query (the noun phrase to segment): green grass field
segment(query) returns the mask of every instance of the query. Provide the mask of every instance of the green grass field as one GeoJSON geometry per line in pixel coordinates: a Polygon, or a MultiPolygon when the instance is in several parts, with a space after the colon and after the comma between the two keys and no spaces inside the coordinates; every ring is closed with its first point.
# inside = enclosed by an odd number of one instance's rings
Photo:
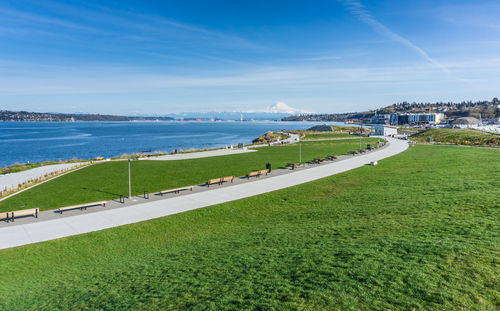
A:
{"type": "Polygon", "coordinates": [[[500,147],[500,135],[496,135],[468,129],[451,129],[443,128],[441,129],[429,129],[418,133],[418,134],[411,136],[411,140],[422,143],[426,143],[430,137],[434,143],[435,142],[449,144],[480,146],[500,147]]]}
{"type": "Polygon", "coordinates": [[[381,161],[376,167],[368,166],[306,184],[246,199],[140,223],[48,242],[0,251],[0,269],[3,273],[0,283],[0,310],[159,310],[184,309],[209,310],[232,309],[371,310],[497,310],[500,306],[500,217],[499,213],[500,183],[499,150],[418,145],[401,154],[381,161]]]}
{"type": "MultiPolygon", "coordinates": [[[[209,179],[231,175],[242,176],[253,170],[264,169],[267,162],[271,163],[273,168],[277,168],[289,162],[299,162],[299,145],[286,145],[280,146],[259,148],[257,152],[235,155],[188,160],[168,161],[136,161],[131,163],[132,186],[133,194],[141,194],[145,191],[153,192],[206,182],[209,179]]],[[[122,195],[128,194],[128,170],[126,161],[98,163],[97,164],[63,176],[16,195],[11,198],[0,202],[0,212],[21,209],[38,207],[43,210],[83,203],[115,199],[122,195]]],[[[316,157],[324,157],[330,154],[340,155],[359,148],[359,141],[346,140],[342,141],[308,142],[302,144],[302,158],[304,162],[309,161],[316,157]]],[[[376,139],[363,139],[363,143],[375,143],[376,139]]]]}

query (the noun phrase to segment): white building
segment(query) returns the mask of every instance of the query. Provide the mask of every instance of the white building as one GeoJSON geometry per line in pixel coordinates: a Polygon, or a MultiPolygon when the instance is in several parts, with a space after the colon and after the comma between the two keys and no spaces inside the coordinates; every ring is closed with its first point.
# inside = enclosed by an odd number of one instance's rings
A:
{"type": "Polygon", "coordinates": [[[397,135],[397,127],[390,126],[379,124],[375,125],[374,124],[374,129],[375,135],[380,136],[388,136],[397,135]]]}

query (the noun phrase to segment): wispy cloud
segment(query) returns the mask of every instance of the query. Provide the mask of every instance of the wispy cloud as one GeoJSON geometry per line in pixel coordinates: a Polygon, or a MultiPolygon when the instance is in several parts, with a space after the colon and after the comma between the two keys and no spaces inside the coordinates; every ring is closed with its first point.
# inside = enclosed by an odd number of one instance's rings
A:
{"type": "Polygon", "coordinates": [[[307,61],[323,61],[338,60],[343,58],[341,56],[333,55],[326,55],[328,56],[323,56],[311,57],[302,59],[302,60],[307,61]]]}
{"type": "MultiPolygon", "coordinates": [[[[36,23],[40,25],[62,27],[68,30],[86,31],[90,34],[111,36],[124,40],[147,41],[171,45],[175,41],[176,45],[180,44],[179,39],[184,39],[184,44],[199,44],[238,49],[239,48],[247,49],[251,48],[255,49],[263,48],[258,44],[240,36],[218,31],[151,14],[143,14],[131,11],[127,11],[103,6],[93,7],[89,5],[85,7],[81,6],[77,7],[67,4],[44,1],[37,4],[45,8],[45,14],[27,12],[5,7],[0,7],[0,16],[13,18],[23,23],[36,23]]],[[[55,32],[61,29],[54,29],[55,32]]]]}
{"type": "Polygon", "coordinates": [[[91,27],[72,22],[67,21],[63,19],[46,16],[38,14],[23,12],[22,11],[4,8],[0,8],[0,15],[4,21],[4,22],[8,20],[13,21],[24,24],[40,24],[52,26],[68,28],[72,29],[77,30],[95,33],[100,33],[101,31],[93,27],[91,27]]]}
{"type": "MultiPolygon", "coordinates": [[[[366,85],[428,83],[443,83],[441,74],[431,64],[411,67],[353,67],[331,68],[320,65],[314,66],[309,65],[297,66],[245,68],[213,71],[207,70],[194,73],[188,71],[169,74],[161,70],[153,72],[147,68],[115,66],[88,66],[84,69],[68,67],[15,62],[0,61],[0,94],[126,94],[142,92],[183,92],[187,89],[250,90],[319,90],[333,87],[355,85],[366,85]]],[[[477,76],[478,72],[491,72],[490,80],[495,81],[500,64],[499,59],[488,59],[481,62],[448,63],[447,67],[452,68],[454,72],[469,76],[477,76]]]]}
{"type": "Polygon", "coordinates": [[[171,49],[185,49],[193,51],[204,49],[208,54],[219,49],[234,49],[257,50],[265,48],[258,44],[241,36],[194,25],[152,14],[146,14],[105,7],[80,6],[76,7],[71,5],[46,1],[36,3],[37,8],[22,10],[5,5],[0,5],[0,35],[5,36],[19,34],[26,38],[30,36],[37,39],[39,35],[66,37],[65,44],[73,46],[79,46],[91,40],[97,43],[87,48],[108,51],[114,50],[122,52],[124,45],[128,46],[127,53],[139,53],[149,47],[157,51],[162,48],[171,49]],[[84,40],[73,40],[83,35],[87,38],[84,40]]]}
{"type": "Polygon", "coordinates": [[[428,53],[418,46],[413,43],[408,39],[396,33],[374,18],[370,11],[366,9],[364,5],[360,1],[354,0],[337,0],[344,4],[348,11],[359,19],[359,20],[368,25],[375,31],[380,34],[411,49],[434,66],[449,76],[457,80],[463,81],[467,81],[467,80],[456,77],[447,67],[437,60],[431,57],[428,53]]]}

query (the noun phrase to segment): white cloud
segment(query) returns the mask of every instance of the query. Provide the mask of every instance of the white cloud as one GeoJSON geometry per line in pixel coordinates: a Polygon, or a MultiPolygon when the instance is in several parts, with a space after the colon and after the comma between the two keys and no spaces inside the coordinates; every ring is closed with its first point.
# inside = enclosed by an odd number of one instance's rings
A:
{"type": "Polygon", "coordinates": [[[465,81],[465,80],[454,76],[449,69],[440,62],[433,58],[425,51],[421,48],[413,43],[408,39],[394,32],[383,24],[376,20],[360,1],[354,0],[337,0],[342,3],[343,3],[349,12],[357,17],[362,22],[370,26],[373,30],[382,35],[411,49],[437,68],[454,79],[461,81],[465,81]]]}

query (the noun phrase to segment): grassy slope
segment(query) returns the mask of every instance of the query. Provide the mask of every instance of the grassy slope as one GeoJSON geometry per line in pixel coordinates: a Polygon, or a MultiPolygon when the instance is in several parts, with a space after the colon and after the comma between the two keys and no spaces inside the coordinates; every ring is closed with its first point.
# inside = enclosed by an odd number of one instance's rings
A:
{"type": "MultiPolygon", "coordinates": [[[[141,194],[145,190],[152,192],[205,182],[209,179],[230,175],[239,176],[246,175],[250,170],[264,169],[267,162],[271,162],[273,169],[282,166],[289,162],[298,162],[299,147],[295,145],[260,148],[258,152],[227,156],[177,161],[139,161],[131,163],[133,194],[141,194]]],[[[128,176],[127,161],[121,162],[107,162],[91,166],[64,176],[26,191],[4,201],[0,201],[0,211],[6,211],[37,207],[42,210],[82,203],[118,198],[120,194],[128,194],[128,176]]],[[[302,158],[304,162],[309,161],[316,157],[323,157],[329,154],[344,154],[351,150],[359,148],[359,141],[336,141],[302,143],[302,158]]],[[[365,143],[374,143],[376,139],[364,139],[365,143]]]]}
{"type": "Polygon", "coordinates": [[[412,140],[419,142],[426,143],[428,137],[432,137],[434,142],[438,142],[442,143],[464,145],[491,146],[500,146],[500,136],[481,132],[468,129],[444,129],[429,129],[421,132],[411,137],[412,140]]]}
{"type": "Polygon", "coordinates": [[[497,150],[430,146],[417,146],[400,155],[382,161],[375,167],[368,166],[318,181],[251,198],[118,228],[12,249],[0,251],[0,270],[5,272],[0,283],[0,309],[19,310],[122,310],[133,309],[148,310],[188,308],[203,309],[345,309],[494,309],[499,307],[500,244],[499,231],[500,163],[497,150]]]}

